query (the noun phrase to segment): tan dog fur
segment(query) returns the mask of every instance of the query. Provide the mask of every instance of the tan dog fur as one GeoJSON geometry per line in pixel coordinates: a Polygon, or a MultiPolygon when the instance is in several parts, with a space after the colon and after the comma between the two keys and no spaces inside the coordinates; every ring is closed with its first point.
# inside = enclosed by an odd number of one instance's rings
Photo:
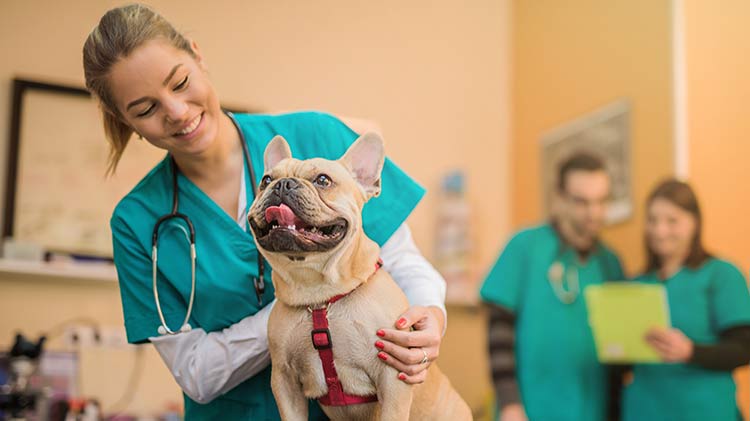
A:
{"type": "Polygon", "coordinates": [[[330,250],[306,252],[282,252],[265,250],[255,237],[260,251],[272,266],[277,302],[271,314],[268,327],[272,369],[272,388],[283,420],[307,420],[308,398],[317,398],[327,393],[321,361],[311,342],[312,319],[307,307],[317,308],[335,295],[354,292],[327,308],[336,369],[345,393],[362,396],[376,394],[379,402],[337,407],[322,407],[332,420],[464,420],[472,418],[469,408],[436,365],[430,365],[425,383],[411,386],[398,379],[396,370],[379,360],[374,346],[376,329],[390,326],[408,307],[406,296],[385,270],[374,271],[379,255],[379,246],[366,236],[362,229],[361,212],[365,202],[380,192],[380,174],[384,160],[382,139],[377,134],[368,134],[359,138],[339,161],[316,159],[301,161],[292,158],[286,141],[277,135],[265,151],[265,173],[272,181],[261,190],[249,213],[251,227],[266,224],[264,212],[276,180],[292,177],[300,183],[299,210],[310,225],[321,226],[336,218],[344,217],[348,224],[343,239],[330,250]],[[332,186],[323,189],[312,182],[321,172],[334,181],[332,186]]]}

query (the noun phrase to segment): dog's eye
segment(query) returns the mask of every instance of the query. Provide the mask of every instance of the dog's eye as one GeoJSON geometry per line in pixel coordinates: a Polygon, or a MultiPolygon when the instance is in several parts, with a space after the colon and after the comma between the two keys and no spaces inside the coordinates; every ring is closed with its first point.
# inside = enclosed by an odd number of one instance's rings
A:
{"type": "Polygon", "coordinates": [[[325,174],[320,174],[313,180],[313,184],[320,187],[329,187],[333,183],[332,179],[327,175],[325,174]]]}
{"type": "Polygon", "coordinates": [[[266,188],[272,181],[272,179],[269,175],[265,175],[262,179],[259,187],[261,190],[266,188]]]}

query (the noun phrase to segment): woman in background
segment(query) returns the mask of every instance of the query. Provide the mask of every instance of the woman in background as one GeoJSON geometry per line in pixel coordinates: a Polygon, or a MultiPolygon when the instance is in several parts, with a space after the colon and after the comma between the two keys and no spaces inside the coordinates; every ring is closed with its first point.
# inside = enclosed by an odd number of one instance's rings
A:
{"type": "Polygon", "coordinates": [[[634,366],[634,381],[624,390],[623,415],[624,421],[677,420],[735,420],[740,418],[735,398],[735,385],[731,370],[750,362],[750,296],[745,278],[735,266],[708,253],[702,245],[702,219],[697,199],[689,184],[674,180],[667,180],[657,186],[648,198],[645,242],[648,258],[646,272],[637,280],[648,283],[663,284],[666,288],[672,325],[671,329],[652,329],[645,338],[661,357],[663,364],[643,364],[634,366]]]}

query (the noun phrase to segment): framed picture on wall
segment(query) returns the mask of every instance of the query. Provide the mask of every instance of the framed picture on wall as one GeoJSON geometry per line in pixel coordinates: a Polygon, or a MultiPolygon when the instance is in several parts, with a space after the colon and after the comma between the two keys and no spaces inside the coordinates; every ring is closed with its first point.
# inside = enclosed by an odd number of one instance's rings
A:
{"type": "MultiPolygon", "coordinates": [[[[109,147],[104,133],[100,111],[96,102],[84,88],[17,79],[13,83],[13,100],[3,223],[3,237],[41,247],[45,251],[107,259],[112,257],[111,233],[108,221],[116,205],[167,153],[136,136],[131,138],[114,174],[106,177],[109,147]]],[[[231,111],[242,112],[233,106],[231,111]]]]}
{"type": "Polygon", "coordinates": [[[577,152],[588,152],[602,158],[611,177],[611,201],[607,216],[607,224],[613,224],[621,222],[629,218],[633,211],[633,202],[631,178],[630,149],[630,103],[626,100],[620,100],[550,131],[541,137],[541,156],[543,202],[545,215],[549,217],[553,204],[559,167],[561,162],[577,152]]]}
{"type": "Polygon", "coordinates": [[[114,176],[106,177],[108,148],[97,103],[84,88],[17,79],[13,86],[13,100],[4,214],[3,236],[24,243],[33,244],[51,252],[106,258],[111,258],[112,252],[109,218],[116,204],[155,164],[165,156],[164,152],[137,138],[131,140],[114,176]]]}

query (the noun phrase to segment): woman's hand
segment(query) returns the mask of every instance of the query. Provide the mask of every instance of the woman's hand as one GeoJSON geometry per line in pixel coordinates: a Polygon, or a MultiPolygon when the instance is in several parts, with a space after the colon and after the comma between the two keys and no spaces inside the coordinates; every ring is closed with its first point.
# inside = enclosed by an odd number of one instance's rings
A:
{"type": "Polygon", "coordinates": [[[399,371],[398,378],[408,384],[417,384],[425,381],[428,368],[431,362],[438,358],[444,324],[444,315],[441,309],[433,306],[427,307],[414,306],[408,309],[395,323],[395,329],[382,328],[375,333],[379,338],[375,343],[375,347],[379,349],[378,357],[385,362],[399,371]]]}
{"type": "Polygon", "coordinates": [[[499,421],[528,421],[525,411],[523,407],[520,403],[514,403],[506,406],[500,411],[499,421]]]}
{"type": "Polygon", "coordinates": [[[693,353],[693,343],[684,333],[677,329],[652,328],[648,332],[645,338],[646,342],[654,348],[664,362],[675,363],[685,363],[689,361],[693,353]]]}

